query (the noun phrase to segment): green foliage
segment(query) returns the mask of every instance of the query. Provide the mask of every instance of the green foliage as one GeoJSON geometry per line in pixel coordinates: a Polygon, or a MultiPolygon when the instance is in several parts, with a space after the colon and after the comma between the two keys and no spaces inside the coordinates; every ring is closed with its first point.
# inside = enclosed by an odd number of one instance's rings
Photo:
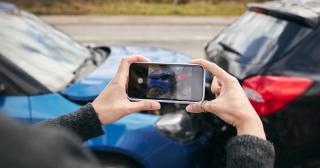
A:
{"type": "MultiPolygon", "coordinates": [[[[253,1],[253,0],[180,0],[6,0],[16,4],[20,7],[37,14],[87,14],[110,15],[202,15],[206,16],[229,15],[241,15],[245,10],[245,3],[253,1]]],[[[266,1],[264,0],[254,0],[257,1],[266,1]]]]}
{"type": "Polygon", "coordinates": [[[194,2],[198,3],[200,2],[211,3],[218,4],[216,3],[232,2],[241,3],[256,2],[260,2],[267,1],[267,0],[8,0],[6,1],[10,2],[25,6],[31,6],[36,5],[51,6],[63,3],[67,4],[86,3],[102,4],[109,3],[113,4],[116,3],[165,3],[170,4],[175,2],[175,1],[179,4],[194,3],[194,2]]]}

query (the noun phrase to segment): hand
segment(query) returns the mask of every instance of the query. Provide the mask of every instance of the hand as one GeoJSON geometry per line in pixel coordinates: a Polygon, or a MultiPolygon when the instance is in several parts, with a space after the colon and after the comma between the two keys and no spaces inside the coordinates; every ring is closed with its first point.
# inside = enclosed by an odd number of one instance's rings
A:
{"type": "Polygon", "coordinates": [[[264,130],[263,125],[261,120],[252,106],[242,88],[237,79],[226,72],[215,64],[210,62],[203,59],[192,60],[191,63],[196,64],[200,64],[207,70],[214,75],[214,78],[211,87],[211,91],[216,95],[216,99],[207,102],[203,104],[199,103],[192,104],[187,106],[186,111],[195,113],[205,111],[212,113],[229,124],[234,126],[237,130],[237,135],[251,135],[266,139],[264,130]]]}
{"type": "Polygon", "coordinates": [[[137,62],[144,62],[149,60],[141,56],[131,56],[123,59],[119,67],[116,75],[114,78],[106,87],[101,93],[92,103],[92,105],[98,115],[99,120],[103,124],[108,124],[118,120],[125,116],[134,112],[149,110],[156,110],[160,109],[160,103],[154,101],[150,101],[130,102],[127,95],[126,91],[126,87],[128,78],[130,64],[137,62]]]}

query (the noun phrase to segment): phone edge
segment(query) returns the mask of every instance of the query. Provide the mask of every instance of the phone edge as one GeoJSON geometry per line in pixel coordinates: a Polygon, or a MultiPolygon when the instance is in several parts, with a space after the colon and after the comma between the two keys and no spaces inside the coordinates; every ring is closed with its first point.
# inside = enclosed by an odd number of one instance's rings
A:
{"type": "Polygon", "coordinates": [[[179,63],[169,63],[151,62],[133,62],[135,63],[152,64],[170,65],[188,65],[192,66],[196,65],[201,67],[202,68],[204,73],[203,74],[203,85],[202,90],[203,94],[202,95],[202,99],[199,101],[193,102],[195,101],[185,101],[169,100],[165,100],[149,99],[145,99],[131,98],[128,96],[127,96],[130,101],[154,101],[166,103],[170,103],[185,104],[189,104],[198,103],[204,101],[205,97],[205,93],[206,71],[204,67],[202,65],[198,64],[179,63]]]}

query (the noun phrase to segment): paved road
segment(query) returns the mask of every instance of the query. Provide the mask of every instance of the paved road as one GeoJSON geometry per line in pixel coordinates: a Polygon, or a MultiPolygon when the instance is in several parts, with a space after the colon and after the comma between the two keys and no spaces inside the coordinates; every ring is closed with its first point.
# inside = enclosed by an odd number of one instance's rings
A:
{"type": "Polygon", "coordinates": [[[132,16],[134,17],[124,16],[61,16],[42,16],[43,19],[59,28],[76,40],[82,43],[93,43],[109,45],[147,45],[164,47],[180,51],[195,58],[203,57],[204,55],[203,49],[206,43],[227,25],[233,21],[236,17],[180,17],[176,16],[160,17],[158,16],[154,17],[132,16]]]}

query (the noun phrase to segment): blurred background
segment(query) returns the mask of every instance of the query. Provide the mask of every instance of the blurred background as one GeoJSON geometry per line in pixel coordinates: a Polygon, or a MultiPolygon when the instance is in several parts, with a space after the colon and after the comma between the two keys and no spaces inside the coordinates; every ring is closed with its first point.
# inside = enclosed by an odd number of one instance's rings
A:
{"type": "Polygon", "coordinates": [[[252,2],[261,2],[265,0],[199,0],[75,0],[10,0],[6,2],[10,2],[16,4],[21,8],[42,16],[40,17],[69,35],[75,40],[85,44],[92,43],[99,45],[142,45],[163,47],[179,51],[195,58],[204,57],[203,49],[206,43],[226,26],[233,21],[246,10],[245,4],[252,2]]]}
{"type": "MultiPolygon", "coordinates": [[[[319,57],[320,41],[320,0],[282,0],[259,4],[253,4],[246,10],[247,3],[259,3],[263,1],[233,0],[9,0],[14,4],[0,3],[1,20],[0,25],[0,69],[5,69],[0,72],[0,111],[6,111],[11,116],[25,122],[35,122],[72,111],[93,100],[113,77],[122,57],[128,55],[140,54],[159,62],[181,63],[194,58],[204,58],[216,63],[239,80],[257,112],[261,117],[269,140],[274,143],[277,154],[276,167],[312,168],[320,167],[320,118],[319,114],[320,86],[320,61],[319,57]],[[71,39],[50,26],[46,22],[66,33],[71,39]],[[24,10],[31,12],[41,18],[43,22],[24,10]],[[215,36],[224,29],[216,39],[215,36]],[[78,45],[75,41],[86,45],[78,45]]],[[[88,142],[89,147],[94,150],[104,164],[114,168],[113,164],[133,168],[131,164],[154,168],[173,167],[193,168],[208,165],[212,167],[225,167],[224,147],[229,138],[235,135],[234,130],[212,116],[191,115],[184,112],[184,106],[164,103],[160,111],[145,111],[133,114],[114,124],[106,125],[107,134],[88,142]]],[[[213,99],[208,83],[206,99],[213,99]]]]}

